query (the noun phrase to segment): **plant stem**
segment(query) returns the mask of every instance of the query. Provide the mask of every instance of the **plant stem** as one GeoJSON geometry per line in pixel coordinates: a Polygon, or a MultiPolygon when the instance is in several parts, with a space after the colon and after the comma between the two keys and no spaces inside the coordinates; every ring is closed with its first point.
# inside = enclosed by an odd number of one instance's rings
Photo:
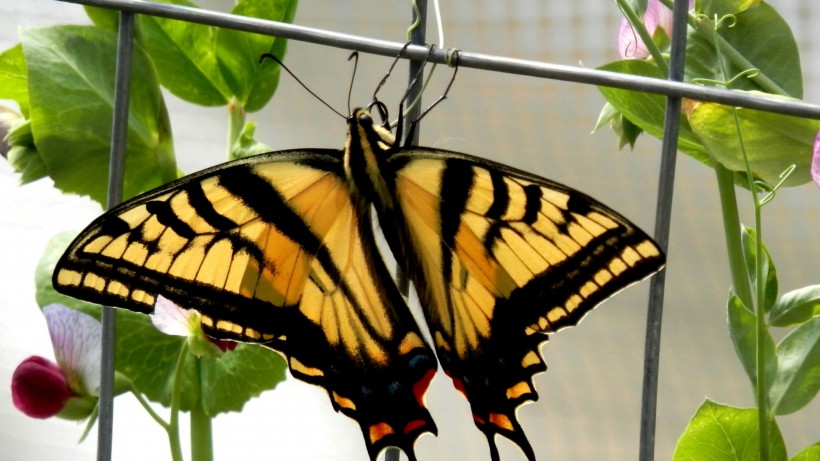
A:
{"type": "Polygon", "coordinates": [[[179,436],[179,414],[181,387],[184,366],[188,353],[188,348],[187,343],[183,342],[174,372],[174,381],[171,399],[170,420],[168,431],[169,442],[171,446],[172,457],[173,461],[182,461],[183,459],[179,436]]]}
{"type": "Polygon", "coordinates": [[[169,423],[162,419],[153,409],[148,402],[136,388],[133,384],[130,387],[130,391],[149,415],[153,419],[168,433],[170,427],[169,423]]]}
{"type": "MultiPolygon", "coordinates": [[[[206,414],[202,405],[202,401],[200,398],[191,410],[190,419],[191,457],[192,461],[213,461],[213,455],[212,418],[206,414]]],[[[201,377],[201,360],[196,360],[197,378],[197,382],[202,382],[201,377]]]]}
{"type": "Polygon", "coordinates": [[[229,119],[227,153],[227,159],[233,159],[232,152],[239,138],[245,124],[246,114],[244,108],[233,99],[228,104],[229,119]]]}
{"type": "Polygon", "coordinates": [[[736,109],[733,109],[734,123],[738,133],[739,143],[745,164],[747,178],[752,196],[754,207],[755,233],[755,284],[756,298],[755,302],[756,334],[756,395],[758,410],[760,461],[769,461],[769,420],[766,360],[766,343],[765,339],[768,333],[765,322],[766,308],[765,304],[766,288],[763,271],[764,257],[762,239],[762,202],[758,197],[758,189],[754,179],[746,150],[739,118],[736,109]]]}
{"type": "Polygon", "coordinates": [[[753,189],[753,196],[755,200],[755,218],[756,236],[755,240],[756,252],[756,292],[757,298],[755,315],[756,319],[756,357],[757,365],[756,388],[758,412],[758,420],[760,436],[760,461],[769,461],[769,418],[767,377],[766,363],[767,327],[765,323],[765,284],[763,270],[763,264],[764,254],[762,250],[761,206],[753,189]]]}
{"type": "Polygon", "coordinates": [[[741,239],[741,226],[734,187],[733,173],[717,161],[713,161],[717,180],[724,226],[724,233],[727,249],[729,266],[732,280],[733,289],[745,306],[753,306],[754,300],[746,271],[741,239]]]}
{"type": "Polygon", "coordinates": [[[745,306],[755,308],[756,326],[756,383],[755,387],[760,440],[760,461],[769,461],[768,443],[769,435],[767,389],[766,385],[765,340],[766,327],[764,322],[765,314],[763,310],[765,283],[762,279],[762,247],[760,233],[760,219],[759,206],[755,205],[756,245],[756,293],[752,293],[743,253],[740,231],[741,227],[734,189],[733,173],[715,161],[714,168],[716,172],[724,225],[724,229],[733,289],[745,306]]]}

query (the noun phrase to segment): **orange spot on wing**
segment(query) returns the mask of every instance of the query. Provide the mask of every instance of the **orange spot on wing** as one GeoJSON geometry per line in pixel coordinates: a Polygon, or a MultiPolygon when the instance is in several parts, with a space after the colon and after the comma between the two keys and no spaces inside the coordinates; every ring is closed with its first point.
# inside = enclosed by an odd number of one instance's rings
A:
{"type": "Polygon", "coordinates": [[[490,422],[494,425],[500,428],[512,431],[514,428],[510,420],[506,415],[502,414],[494,413],[490,413],[490,422]]]}
{"type": "Polygon", "coordinates": [[[386,423],[382,422],[370,426],[369,431],[369,436],[371,444],[375,444],[384,437],[395,433],[392,427],[386,423]]]}

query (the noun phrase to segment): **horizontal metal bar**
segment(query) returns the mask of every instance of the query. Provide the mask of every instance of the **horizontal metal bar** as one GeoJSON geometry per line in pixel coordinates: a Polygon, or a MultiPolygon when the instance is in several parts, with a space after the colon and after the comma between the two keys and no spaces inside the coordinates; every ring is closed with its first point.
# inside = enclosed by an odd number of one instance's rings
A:
{"type": "MultiPolygon", "coordinates": [[[[820,120],[820,106],[802,101],[782,99],[717,88],[598,70],[476,53],[459,50],[458,61],[460,67],[471,68],[631,90],[719,103],[820,120]]],[[[301,41],[380,55],[396,57],[405,44],[289,24],[170,4],[149,2],[138,0],[57,0],[69,3],[74,3],[156,16],[286,38],[301,41]]],[[[428,49],[415,45],[408,46],[405,54],[409,59],[420,60],[428,56],[428,49]]],[[[435,50],[429,57],[429,62],[446,63],[446,50],[435,50]]]]}

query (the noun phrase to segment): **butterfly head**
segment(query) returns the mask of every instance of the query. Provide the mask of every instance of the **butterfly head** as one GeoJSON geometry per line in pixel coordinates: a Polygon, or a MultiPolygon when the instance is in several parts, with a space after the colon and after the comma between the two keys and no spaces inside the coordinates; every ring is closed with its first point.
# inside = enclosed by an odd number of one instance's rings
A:
{"type": "MultiPolygon", "coordinates": [[[[386,151],[392,148],[395,143],[395,138],[391,131],[388,123],[380,125],[375,122],[369,108],[356,108],[348,118],[349,131],[350,136],[357,136],[361,139],[366,140],[374,151],[386,151]]],[[[378,112],[382,113],[381,108],[378,112]]]]}
{"type": "Polygon", "coordinates": [[[388,128],[378,125],[374,120],[370,112],[365,108],[358,108],[352,111],[352,115],[348,117],[348,133],[344,156],[344,168],[352,190],[356,190],[362,194],[370,201],[376,201],[390,207],[391,199],[391,194],[385,180],[384,172],[386,171],[385,163],[394,148],[395,138],[388,128]]]}

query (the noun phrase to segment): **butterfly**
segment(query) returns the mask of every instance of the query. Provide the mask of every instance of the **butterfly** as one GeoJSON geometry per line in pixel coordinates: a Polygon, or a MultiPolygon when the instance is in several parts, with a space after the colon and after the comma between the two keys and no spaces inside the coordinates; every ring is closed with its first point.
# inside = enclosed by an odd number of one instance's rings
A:
{"type": "Polygon", "coordinates": [[[293,376],[326,389],[333,408],[358,422],[371,460],[387,447],[398,447],[415,461],[414,443],[422,433],[438,432],[423,399],[439,362],[457,390],[469,401],[475,425],[487,437],[492,460],[500,459],[495,440],[498,434],[517,444],[530,461],[536,457],[515,414],[520,405],[538,399],[532,376],[547,369],[539,350],[548,333],[576,324],[586,313],[615,293],[663,268],[664,254],[651,238],[618,213],[578,191],[527,172],[467,154],[423,147],[401,146],[389,129],[376,122],[367,107],[350,111],[345,149],[297,149],[267,153],[226,163],[190,175],[124,202],[97,218],[71,244],[56,266],[52,285],[62,293],[94,302],[151,314],[160,295],[185,308],[199,310],[204,331],[212,337],[264,344],[284,355],[293,376]],[[432,343],[428,343],[391,276],[376,244],[372,208],[395,260],[415,286],[432,343]]]}

